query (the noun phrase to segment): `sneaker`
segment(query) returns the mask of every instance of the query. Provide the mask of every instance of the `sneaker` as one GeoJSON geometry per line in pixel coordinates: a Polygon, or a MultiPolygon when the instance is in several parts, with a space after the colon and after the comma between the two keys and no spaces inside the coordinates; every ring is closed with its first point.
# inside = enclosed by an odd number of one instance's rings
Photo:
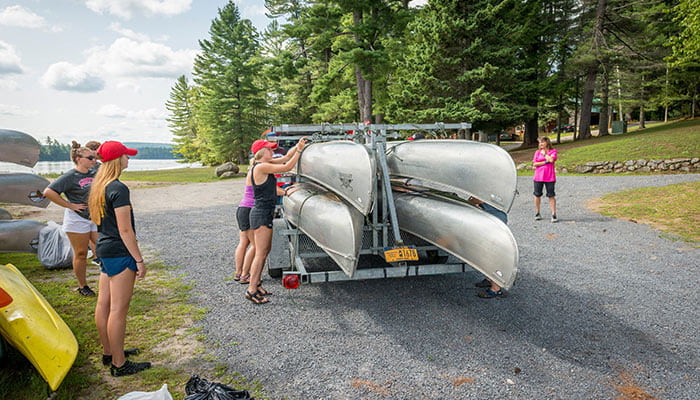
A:
{"type": "MultiPolygon", "coordinates": [[[[125,357],[129,357],[133,355],[137,355],[140,353],[140,349],[136,348],[132,348],[134,349],[125,349],[124,352],[125,357]]],[[[112,355],[104,355],[103,353],[102,358],[102,364],[106,366],[111,364],[112,362],[112,355]]]]}
{"type": "Polygon", "coordinates": [[[117,367],[112,364],[110,368],[111,376],[118,377],[135,374],[144,370],[151,368],[151,362],[134,362],[127,360],[121,367],[117,367]]]}
{"type": "Polygon", "coordinates": [[[103,265],[101,263],[101,262],[100,258],[97,257],[93,258],[92,263],[93,264],[99,266],[103,265]]]}
{"type": "Polygon", "coordinates": [[[542,218],[540,213],[537,213],[535,216],[535,220],[541,220],[542,218]]]}
{"type": "Polygon", "coordinates": [[[484,288],[490,288],[491,286],[491,282],[490,282],[486,279],[482,279],[484,280],[474,283],[475,287],[484,288]]]}
{"type": "Polygon", "coordinates": [[[489,289],[486,290],[477,294],[479,298],[489,298],[504,297],[504,292],[501,290],[495,291],[497,292],[492,291],[489,289]]]}
{"type": "Polygon", "coordinates": [[[96,295],[94,291],[88,286],[87,285],[78,289],[77,290],[82,296],[89,297],[93,297],[96,295]]]}
{"type": "Polygon", "coordinates": [[[554,214],[553,216],[552,214],[551,221],[553,223],[559,222],[558,221],[556,214],[554,214]]]}

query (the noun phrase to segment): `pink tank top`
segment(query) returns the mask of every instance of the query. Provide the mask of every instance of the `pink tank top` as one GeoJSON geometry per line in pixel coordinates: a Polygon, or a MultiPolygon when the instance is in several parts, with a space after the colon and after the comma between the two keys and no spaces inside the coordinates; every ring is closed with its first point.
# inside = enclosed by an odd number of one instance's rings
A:
{"type": "Polygon", "coordinates": [[[254,194],[253,187],[251,186],[246,185],[245,187],[245,191],[242,199],[239,205],[239,207],[243,207],[252,208],[254,205],[254,194]]]}

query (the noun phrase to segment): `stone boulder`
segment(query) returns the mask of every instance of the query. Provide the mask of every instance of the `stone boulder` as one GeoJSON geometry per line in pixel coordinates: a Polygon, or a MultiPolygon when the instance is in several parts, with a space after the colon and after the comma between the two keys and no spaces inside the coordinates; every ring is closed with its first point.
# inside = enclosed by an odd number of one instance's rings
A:
{"type": "Polygon", "coordinates": [[[231,162],[227,162],[223,164],[216,168],[215,172],[217,177],[222,177],[223,174],[228,172],[232,172],[234,177],[239,171],[239,166],[231,162]]]}

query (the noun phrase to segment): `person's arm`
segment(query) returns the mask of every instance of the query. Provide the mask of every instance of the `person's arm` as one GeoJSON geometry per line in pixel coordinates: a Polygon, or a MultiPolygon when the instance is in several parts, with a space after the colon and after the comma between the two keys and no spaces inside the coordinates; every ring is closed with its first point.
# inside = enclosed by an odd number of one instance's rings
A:
{"type": "Polygon", "coordinates": [[[546,162],[553,163],[557,160],[557,151],[554,149],[552,149],[549,153],[545,155],[546,162]]]}
{"type": "Polygon", "coordinates": [[[293,169],[297,162],[301,154],[301,149],[302,151],[306,144],[306,138],[301,138],[295,147],[297,151],[295,151],[290,159],[286,163],[282,164],[273,164],[269,162],[265,163],[258,164],[254,173],[260,171],[260,175],[263,175],[287,172],[293,169]]]}
{"type": "Polygon", "coordinates": [[[131,256],[136,260],[137,270],[137,278],[144,278],[146,274],[146,267],[136,239],[136,236],[131,221],[131,206],[123,206],[114,209],[119,233],[121,239],[131,256]]]}
{"type": "Polygon", "coordinates": [[[545,160],[541,161],[537,161],[538,159],[538,154],[542,154],[540,152],[540,150],[537,150],[534,155],[533,157],[533,161],[532,165],[535,167],[539,167],[546,164],[548,162],[545,160]]]}
{"type": "Polygon", "coordinates": [[[281,164],[285,163],[291,159],[294,154],[298,151],[296,146],[291,149],[287,151],[287,153],[283,156],[277,158],[273,158],[270,162],[270,163],[277,164],[281,164]]]}
{"type": "Polygon", "coordinates": [[[54,203],[62,207],[67,208],[74,211],[81,211],[87,209],[87,204],[77,204],[71,203],[62,197],[62,196],[52,189],[46,188],[42,193],[43,195],[54,203]]]}

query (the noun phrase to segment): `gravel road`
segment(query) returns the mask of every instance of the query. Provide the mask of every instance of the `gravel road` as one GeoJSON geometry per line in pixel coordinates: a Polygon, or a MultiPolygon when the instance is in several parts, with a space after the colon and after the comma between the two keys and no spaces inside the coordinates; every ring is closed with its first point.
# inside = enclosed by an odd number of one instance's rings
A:
{"type": "Polygon", "coordinates": [[[159,189],[136,190],[134,203],[140,240],[166,263],[181,267],[175,271],[194,284],[194,302],[211,310],[202,323],[213,356],[248,378],[260,382],[271,399],[610,399],[645,392],[661,399],[697,399],[700,392],[700,299],[697,284],[700,280],[700,249],[665,238],[648,226],[601,216],[584,208],[585,200],[622,189],[700,180],[700,174],[684,175],[602,177],[563,176],[557,184],[559,224],[550,224],[548,207],[543,203],[545,221],[533,220],[531,177],[518,179],[519,195],[508,218],[520,250],[519,279],[507,298],[486,300],[478,298],[473,283],[482,277],[477,273],[305,285],[296,290],[284,290],[278,281],[269,281],[266,287],[274,293],[271,304],[259,307],[243,299],[244,286],[226,278],[233,274],[233,253],[238,237],[234,211],[243,191],[242,180],[203,184],[190,191],[187,186],[174,187],[183,197],[180,207],[160,208],[171,199],[164,195],[147,207],[139,195],[153,197],[159,189]],[[207,199],[217,198],[212,206],[207,199]]]}

